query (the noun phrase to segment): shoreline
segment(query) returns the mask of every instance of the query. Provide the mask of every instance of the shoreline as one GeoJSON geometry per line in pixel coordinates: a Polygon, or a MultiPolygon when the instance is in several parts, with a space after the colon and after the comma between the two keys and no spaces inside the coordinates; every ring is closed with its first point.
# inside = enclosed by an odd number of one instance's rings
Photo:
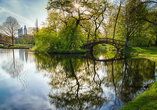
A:
{"type": "MultiPolygon", "coordinates": [[[[153,82],[153,83],[149,85],[148,89],[143,93],[139,94],[136,98],[125,105],[119,110],[129,110],[127,109],[131,110],[146,109],[157,109],[157,85],[157,81],[153,82]],[[156,99],[153,99],[155,98],[149,95],[150,94],[154,94],[152,95],[156,96],[156,99]],[[153,102],[156,104],[150,105],[153,103],[150,101],[154,100],[153,102]],[[150,91],[152,91],[155,90],[156,92],[156,93],[150,91]],[[148,98],[147,100],[145,99],[148,98]]],[[[139,57],[148,59],[152,61],[157,62],[157,60],[153,58],[157,58],[153,56],[155,56],[157,51],[151,52],[153,51],[148,51],[152,49],[152,48],[157,50],[157,47],[153,48],[155,47],[150,48],[152,47],[146,48],[141,48],[146,50],[144,51],[143,52],[143,53],[139,51],[138,50],[139,47],[134,47],[133,49],[131,48],[127,48],[120,51],[119,53],[124,54],[132,55],[133,56],[137,56],[139,57]],[[131,53],[134,52],[135,49],[136,50],[135,53],[131,53]],[[139,54],[142,53],[142,55],[139,54]],[[127,51],[129,52],[126,52],[127,51]]]]}
{"type": "MultiPolygon", "coordinates": [[[[81,50],[79,54],[78,52],[78,50],[73,50],[73,52],[71,51],[65,51],[61,50],[63,51],[59,50],[55,52],[53,52],[47,53],[49,52],[45,52],[33,51],[31,48],[33,47],[26,48],[26,46],[19,46],[21,47],[16,48],[18,47],[10,48],[1,48],[0,46],[0,49],[28,49],[32,51],[36,54],[41,54],[39,53],[44,54],[51,54],[49,55],[54,54],[70,54],[68,55],[73,54],[78,54],[78,55],[81,54],[85,54],[89,52],[89,50],[87,50],[81,53],[81,50]]],[[[120,109],[124,110],[129,108],[126,108],[126,106],[130,106],[130,104],[135,103],[136,105],[136,100],[140,100],[138,98],[142,96],[144,94],[148,92],[149,92],[149,90],[150,90],[152,86],[154,86],[155,83],[157,83],[157,82],[155,82],[151,84],[150,83],[148,88],[148,89],[147,89],[142,93],[138,95],[138,96],[128,103],[126,104],[121,108],[119,109],[122,110],[120,109]]],[[[123,54],[129,54],[127,55],[137,56],[143,58],[145,58],[151,60],[155,62],[157,62],[157,61],[151,58],[141,55],[134,53],[123,52],[123,50],[120,51],[120,52],[112,50],[110,51],[117,52],[123,54]]],[[[132,108],[129,109],[132,110],[132,108]]]]}
{"type": "Polygon", "coordinates": [[[148,59],[152,61],[157,62],[157,60],[144,56],[138,54],[134,54],[122,52],[119,53],[123,54],[127,54],[132,56],[136,56],[148,59]]]}
{"type": "Polygon", "coordinates": [[[121,108],[119,109],[122,110],[137,110],[141,109],[139,110],[143,109],[141,110],[145,109],[149,110],[153,110],[157,109],[157,82],[153,82],[155,83],[152,83],[148,89],[144,92],[140,94],[133,100],[129,102],[121,108]]]}
{"type": "Polygon", "coordinates": [[[89,53],[89,50],[86,49],[82,50],[71,50],[73,51],[67,50],[58,50],[50,52],[47,52],[35,51],[31,49],[34,47],[30,46],[25,46],[11,47],[12,46],[8,47],[2,46],[4,47],[0,47],[0,49],[28,49],[36,53],[37,54],[41,53],[46,54],[46,53],[49,54],[84,54],[89,53]]]}

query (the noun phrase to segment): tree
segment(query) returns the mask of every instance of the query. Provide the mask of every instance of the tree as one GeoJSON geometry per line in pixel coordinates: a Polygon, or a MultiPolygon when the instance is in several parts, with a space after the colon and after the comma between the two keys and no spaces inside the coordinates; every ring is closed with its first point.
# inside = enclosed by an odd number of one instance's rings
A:
{"type": "Polygon", "coordinates": [[[0,33],[0,40],[2,40],[3,34],[0,33]]]}
{"type": "Polygon", "coordinates": [[[118,11],[115,22],[113,34],[113,39],[114,39],[116,27],[118,18],[120,12],[122,1],[120,1],[120,5],[118,11]]]}
{"type": "MultiPolygon", "coordinates": [[[[74,18],[75,20],[74,26],[75,26],[73,30],[72,29],[73,33],[74,34],[77,29],[78,25],[82,24],[81,23],[81,21],[88,20],[92,20],[94,21],[94,25],[96,25],[95,31],[97,31],[99,28],[101,24],[104,19],[104,12],[105,12],[107,7],[108,7],[107,1],[105,0],[97,0],[95,3],[95,0],[82,0],[78,1],[72,0],[49,0],[47,8],[48,12],[50,10],[58,10],[62,12],[66,13],[66,17],[69,19],[70,18],[74,18]]],[[[95,33],[96,35],[96,32],[95,33]]]]}
{"type": "Polygon", "coordinates": [[[34,36],[36,32],[36,28],[34,27],[28,27],[27,30],[27,34],[32,35],[34,36]]]}
{"type": "MultiPolygon", "coordinates": [[[[49,0],[48,4],[46,9],[47,9],[49,13],[48,16],[49,16],[47,20],[49,24],[48,25],[48,29],[49,27],[50,31],[53,31],[57,29],[62,33],[64,33],[64,36],[68,45],[64,47],[66,47],[71,50],[73,49],[80,48],[78,47],[82,45],[84,39],[82,39],[82,35],[86,38],[85,33],[88,33],[88,40],[90,35],[95,36],[94,38],[96,39],[97,34],[101,25],[104,20],[105,13],[108,7],[108,5],[107,0],[96,0],[98,1],[92,0],[78,0],[80,1],[74,0],[49,0]],[[63,23],[63,25],[61,26],[57,24],[61,24],[62,21],[63,23]],[[91,26],[89,27],[88,23],[91,23],[91,26]],[[89,28],[94,27],[92,30],[89,28]],[[93,31],[93,34],[90,32],[93,31]],[[81,39],[83,40],[78,40],[81,39]]],[[[59,34],[59,37],[62,37],[61,34],[59,34]]]]}
{"type": "MultiPolygon", "coordinates": [[[[131,43],[136,45],[133,46],[145,46],[149,43],[150,37],[149,37],[147,32],[146,31],[147,22],[143,20],[141,20],[141,18],[146,17],[148,17],[149,12],[149,8],[146,4],[142,4],[141,1],[142,0],[126,0],[119,6],[114,6],[112,13],[110,17],[108,26],[107,26],[110,33],[110,38],[112,35],[116,39],[124,40],[125,39],[127,44],[131,45],[131,43]],[[120,12],[118,13],[117,14],[117,9],[120,12]],[[114,30],[111,30],[112,29],[114,30]]],[[[123,0],[119,0],[121,1],[123,0]]]]}
{"type": "Polygon", "coordinates": [[[17,21],[16,18],[15,18],[11,16],[9,16],[6,20],[1,27],[1,29],[3,33],[9,36],[12,36],[12,45],[14,45],[14,40],[13,39],[17,33],[17,32],[20,27],[20,26],[17,21]]]}

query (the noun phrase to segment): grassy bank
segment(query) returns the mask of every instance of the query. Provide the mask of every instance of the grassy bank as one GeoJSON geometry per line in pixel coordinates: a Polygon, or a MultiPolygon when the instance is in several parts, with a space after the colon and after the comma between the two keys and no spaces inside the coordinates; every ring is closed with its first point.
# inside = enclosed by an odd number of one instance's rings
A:
{"type": "Polygon", "coordinates": [[[88,52],[88,50],[86,49],[72,50],[58,49],[56,50],[55,50],[47,52],[47,53],[52,54],[50,53],[61,54],[83,54],[88,52]]]}
{"type": "Polygon", "coordinates": [[[13,46],[8,46],[0,45],[0,48],[7,49],[29,49],[35,46],[31,44],[16,44],[13,46]]]}
{"type": "Polygon", "coordinates": [[[155,61],[157,61],[157,47],[148,47],[150,48],[144,47],[131,47],[127,48],[123,50],[122,51],[122,52],[127,53],[128,53],[140,56],[141,57],[142,57],[155,61]]]}
{"type": "Polygon", "coordinates": [[[142,94],[139,95],[135,100],[130,102],[124,106],[121,110],[157,110],[157,82],[155,82],[148,91],[146,91],[142,94]]]}
{"type": "Polygon", "coordinates": [[[29,46],[34,47],[36,45],[30,44],[15,44],[15,46],[29,46]]]}
{"type": "MultiPolygon", "coordinates": [[[[144,93],[139,95],[135,100],[130,102],[124,106],[121,110],[156,110],[157,108],[157,82],[155,82],[149,90],[144,92],[144,93]]],[[[148,47],[150,48],[144,47],[131,47],[127,48],[123,50],[122,51],[122,52],[131,54],[132,55],[139,55],[137,56],[142,57],[155,61],[157,61],[157,47],[148,47]]]]}

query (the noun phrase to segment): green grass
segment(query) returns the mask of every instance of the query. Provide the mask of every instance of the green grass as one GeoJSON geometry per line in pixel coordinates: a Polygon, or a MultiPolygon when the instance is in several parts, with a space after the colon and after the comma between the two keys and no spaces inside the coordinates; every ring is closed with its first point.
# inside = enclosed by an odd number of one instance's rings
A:
{"type": "Polygon", "coordinates": [[[23,44],[25,45],[20,44],[16,44],[13,46],[3,46],[0,48],[9,49],[29,49],[33,47],[34,47],[34,45],[28,44],[23,44]]]}
{"type": "Polygon", "coordinates": [[[142,94],[139,95],[135,100],[130,102],[127,104],[122,108],[120,109],[123,110],[157,110],[157,82],[155,82],[151,88],[147,91],[146,91],[142,94]]]}
{"type": "Polygon", "coordinates": [[[81,53],[85,53],[89,50],[85,49],[73,50],[72,50],[58,49],[57,50],[53,50],[53,51],[47,53],[66,53],[64,54],[72,53],[73,55],[73,53],[77,54],[81,53]]]}
{"type": "MultiPolygon", "coordinates": [[[[157,110],[157,82],[155,82],[153,86],[150,88],[151,89],[138,96],[135,100],[130,102],[124,106],[125,107],[120,110],[157,110]]],[[[157,61],[157,47],[148,47],[150,48],[144,47],[130,47],[128,48],[127,48],[123,50],[122,51],[122,52],[127,53],[134,54],[139,56],[142,57],[155,61],[157,61]]]]}
{"type": "Polygon", "coordinates": [[[131,47],[127,48],[123,50],[122,51],[122,52],[127,53],[138,55],[149,59],[155,61],[157,61],[157,47],[148,47],[150,48],[144,47],[131,47]]]}
{"type": "Polygon", "coordinates": [[[2,44],[0,44],[0,46],[5,46],[2,44]]]}
{"type": "Polygon", "coordinates": [[[15,46],[34,46],[36,45],[30,44],[15,44],[15,46]]]}

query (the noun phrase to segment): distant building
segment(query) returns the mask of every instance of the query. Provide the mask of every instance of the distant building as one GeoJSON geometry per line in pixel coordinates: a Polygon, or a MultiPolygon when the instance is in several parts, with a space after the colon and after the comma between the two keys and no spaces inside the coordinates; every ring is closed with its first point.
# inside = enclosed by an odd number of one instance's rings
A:
{"type": "Polygon", "coordinates": [[[36,28],[36,32],[38,32],[38,19],[36,19],[36,23],[35,24],[36,28]]]}
{"type": "Polygon", "coordinates": [[[24,26],[24,30],[22,26],[21,29],[18,29],[18,38],[24,37],[22,36],[26,34],[27,36],[27,29],[25,24],[24,26]]]}
{"type": "Polygon", "coordinates": [[[23,35],[23,28],[21,26],[21,29],[18,29],[18,38],[22,37],[23,35]]]}
{"type": "Polygon", "coordinates": [[[24,34],[28,35],[27,34],[27,29],[25,24],[24,29],[24,34]]]}

